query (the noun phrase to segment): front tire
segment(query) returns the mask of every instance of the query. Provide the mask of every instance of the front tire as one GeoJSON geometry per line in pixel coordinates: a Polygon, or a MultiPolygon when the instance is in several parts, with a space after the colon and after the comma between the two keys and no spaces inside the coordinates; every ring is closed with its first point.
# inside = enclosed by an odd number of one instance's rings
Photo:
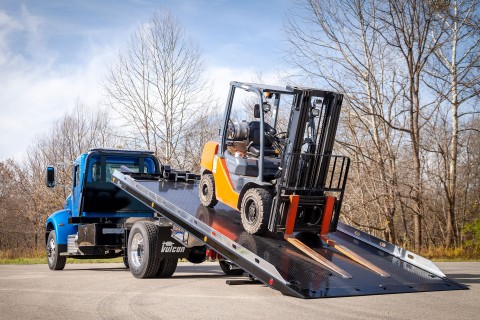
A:
{"type": "Polygon", "coordinates": [[[158,232],[155,223],[142,221],[134,224],[130,232],[128,243],[128,261],[130,270],[134,277],[143,279],[144,278],[150,278],[155,277],[159,269],[161,260],[157,256],[156,252],[158,232]]]}
{"type": "Polygon", "coordinates": [[[213,175],[209,173],[207,173],[202,175],[199,185],[199,196],[201,204],[207,207],[211,207],[213,208],[218,202],[215,195],[215,184],[213,175]]]}
{"type": "Polygon", "coordinates": [[[51,270],[63,270],[65,266],[66,262],[66,257],[64,256],[60,256],[60,254],[57,243],[55,230],[51,230],[49,234],[46,247],[47,255],[48,265],[51,270]]]}
{"type": "Polygon", "coordinates": [[[256,234],[258,235],[263,234],[267,231],[272,202],[272,196],[267,190],[260,188],[252,188],[247,190],[241,202],[241,219],[244,229],[250,234],[256,234]]]}

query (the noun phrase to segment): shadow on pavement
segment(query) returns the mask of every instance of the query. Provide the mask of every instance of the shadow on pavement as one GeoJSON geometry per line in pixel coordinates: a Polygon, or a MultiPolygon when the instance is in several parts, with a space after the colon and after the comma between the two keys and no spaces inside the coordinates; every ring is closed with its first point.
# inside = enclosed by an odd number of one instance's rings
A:
{"type": "Polygon", "coordinates": [[[129,269],[124,268],[126,267],[120,268],[116,267],[112,268],[75,268],[69,267],[65,269],[61,272],[76,271],[115,271],[113,272],[120,271],[129,271],[129,269]]]}
{"type": "Polygon", "coordinates": [[[467,274],[463,273],[449,274],[451,273],[447,274],[447,277],[450,278],[455,281],[466,285],[471,284],[480,284],[480,275],[478,274],[467,274]]]}
{"type": "MultiPolygon", "coordinates": [[[[193,278],[224,277],[228,278],[229,276],[225,275],[220,269],[219,265],[183,265],[180,263],[177,267],[173,277],[180,278],[193,278]],[[206,272],[209,275],[205,275],[206,272]]],[[[62,271],[64,272],[73,271],[81,271],[120,272],[130,272],[130,270],[124,267],[93,267],[85,268],[80,265],[76,266],[72,264],[62,271]]]]}

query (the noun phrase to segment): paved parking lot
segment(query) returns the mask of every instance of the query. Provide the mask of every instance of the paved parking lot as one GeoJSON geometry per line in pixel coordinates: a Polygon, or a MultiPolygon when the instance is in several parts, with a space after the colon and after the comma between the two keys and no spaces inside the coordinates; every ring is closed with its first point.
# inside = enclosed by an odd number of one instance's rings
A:
{"type": "Polygon", "coordinates": [[[478,319],[480,312],[480,262],[464,263],[441,263],[437,264],[450,278],[469,286],[470,290],[340,298],[305,300],[284,296],[278,292],[262,285],[229,286],[224,283],[229,277],[224,276],[217,263],[194,265],[187,263],[180,263],[172,279],[135,279],[122,264],[67,264],[65,271],[51,272],[46,265],[0,265],[0,319],[208,319],[422,319],[478,319]]]}

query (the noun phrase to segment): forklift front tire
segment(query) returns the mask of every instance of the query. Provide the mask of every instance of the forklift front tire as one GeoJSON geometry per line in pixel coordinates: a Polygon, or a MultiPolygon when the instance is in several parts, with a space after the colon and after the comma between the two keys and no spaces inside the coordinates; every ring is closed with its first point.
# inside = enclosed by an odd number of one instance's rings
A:
{"type": "Polygon", "coordinates": [[[213,175],[209,173],[207,173],[202,175],[199,185],[199,196],[201,204],[207,207],[214,207],[218,202],[215,195],[215,184],[213,175]]]}
{"type": "Polygon", "coordinates": [[[260,188],[252,188],[247,190],[241,202],[241,218],[242,224],[246,232],[259,235],[263,234],[267,231],[272,201],[272,196],[267,190],[260,188]]]}

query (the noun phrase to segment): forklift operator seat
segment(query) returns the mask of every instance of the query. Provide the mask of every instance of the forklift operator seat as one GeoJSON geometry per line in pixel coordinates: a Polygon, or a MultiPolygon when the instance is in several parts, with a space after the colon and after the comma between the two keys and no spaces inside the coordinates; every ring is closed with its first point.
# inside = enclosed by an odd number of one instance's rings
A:
{"type": "MultiPolygon", "coordinates": [[[[248,138],[248,144],[247,151],[251,153],[256,157],[260,156],[260,121],[252,121],[249,123],[248,138]]],[[[264,156],[274,156],[277,154],[275,148],[272,147],[272,143],[268,137],[264,133],[264,141],[265,145],[264,152],[264,156]]],[[[265,131],[273,135],[276,134],[276,130],[267,123],[264,123],[264,127],[265,131]]]]}

